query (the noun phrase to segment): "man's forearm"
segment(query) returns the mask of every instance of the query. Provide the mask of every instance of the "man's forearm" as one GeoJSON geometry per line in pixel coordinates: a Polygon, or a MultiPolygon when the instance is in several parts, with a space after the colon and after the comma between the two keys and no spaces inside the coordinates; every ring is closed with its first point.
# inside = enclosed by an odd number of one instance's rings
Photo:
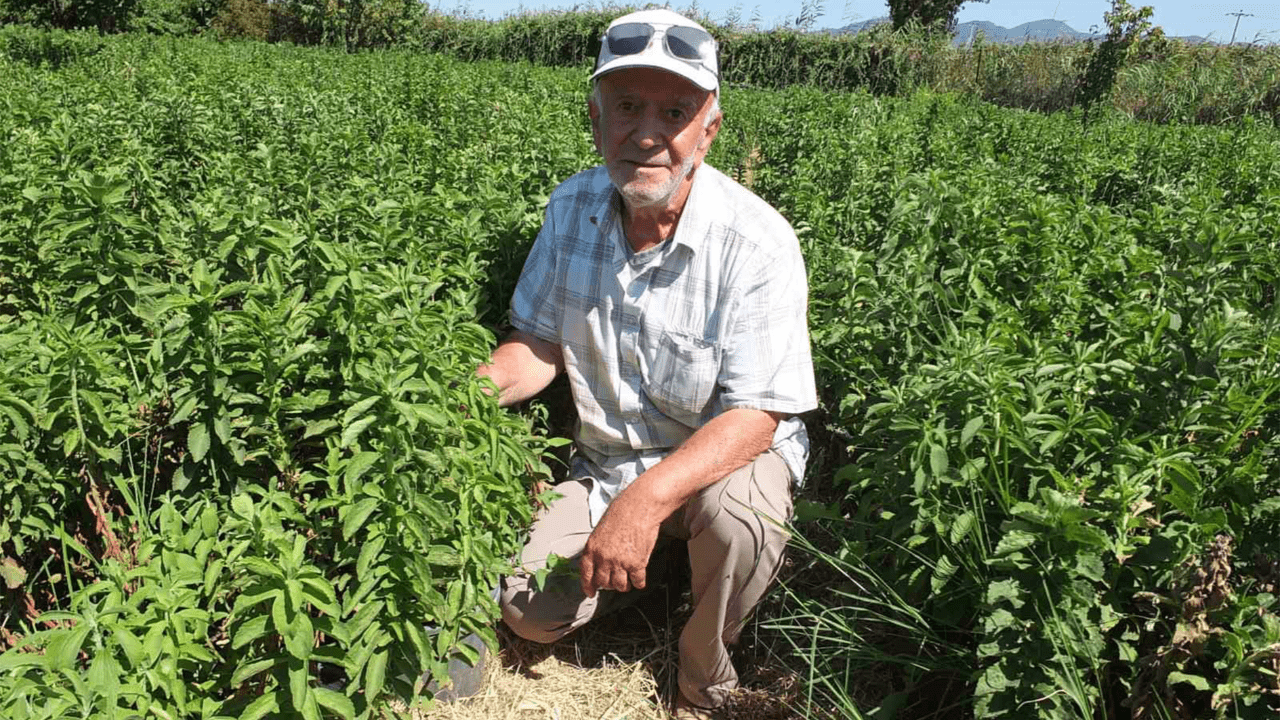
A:
{"type": "Polygon", "coordinates": [[[521,331],[514,331],[493,353],[489,363],[477,367],[477,375],[489,378],[499,389],[499,404],[504,407],[518,403],[531,398],[547,386],[564,369],[563,356],[559,347],[521,331]]]}
{"type": "Polygon", "coordinates": [[[635,480],[614,502],[630,506],[629,512],[643,511],[651,521],[661,522],[699,491],[749,463],[770,448],[774,432],[783,415],[758,410],[732,409],[713,419],[697,431],[684,443],[658,464],[635,480]]]}

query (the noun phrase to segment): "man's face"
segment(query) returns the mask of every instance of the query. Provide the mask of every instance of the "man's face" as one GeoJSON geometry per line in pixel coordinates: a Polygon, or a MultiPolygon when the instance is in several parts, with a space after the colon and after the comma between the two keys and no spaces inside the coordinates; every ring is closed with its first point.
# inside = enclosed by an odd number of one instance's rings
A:
{"type": "Polygon", "coordinates": [[[589,105],[596,146],[603,157],[611,179],[631,208],[670,205],[677,197],[684,197],[693,172],[701,163],[720,126],[719,114],[707,123],[713,105],[711,93],[674,74],[651,68],[631,68],[610,73],[598,79],[600,106],[589,105]]]}

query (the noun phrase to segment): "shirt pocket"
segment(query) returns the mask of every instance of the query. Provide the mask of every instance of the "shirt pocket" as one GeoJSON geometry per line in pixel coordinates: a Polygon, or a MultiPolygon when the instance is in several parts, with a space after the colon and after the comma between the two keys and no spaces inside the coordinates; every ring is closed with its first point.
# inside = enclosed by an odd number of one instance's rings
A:
{"type": "Polygon", "coordinates": [[[642,372],[643,391],[662,412],[687,422],[695,422],[710,400],[718,377],[718,354],[715,345],[699,337],[663,330],[658,337],[657,343],[648,348],[648,373],[642,372]]]}

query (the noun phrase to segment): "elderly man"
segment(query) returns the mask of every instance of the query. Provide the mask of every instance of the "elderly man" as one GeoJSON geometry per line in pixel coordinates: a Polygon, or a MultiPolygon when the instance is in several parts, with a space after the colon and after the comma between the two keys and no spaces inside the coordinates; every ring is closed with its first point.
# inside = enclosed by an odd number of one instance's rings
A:
{"type": "Polygon", "coordinates": [[[604,166],[579,173],[556,188],[511,303],[512,333],[479,371],[497,385],[503,405],[523,401],[541,391],[562,371],[568,374],[579,417],[571,477],[555,489],[562,496],[538,515],[522,556],[522,574],[504,579],[501,598],[505,622],[520,636],[549,643],[627,601],[629,592],[646,587],[646,565],[660,535],[687,540],[694,610],[681,634],[677,717],[712,717],[738,682],[727,651],[778,570],[791,509],[790,486],[801,479],[809,443],[798,414],[817,406],[806,324],[807,281],[797,239],[788,222],[763,201],[703,161],[721,126],[716,43],[701,26],[669,10],[647,10],[620,17],[605,32],[587,109],[604,166]],[[581,581],[540,588],[531,578],[553,554],[573,561],[581,581]]]}

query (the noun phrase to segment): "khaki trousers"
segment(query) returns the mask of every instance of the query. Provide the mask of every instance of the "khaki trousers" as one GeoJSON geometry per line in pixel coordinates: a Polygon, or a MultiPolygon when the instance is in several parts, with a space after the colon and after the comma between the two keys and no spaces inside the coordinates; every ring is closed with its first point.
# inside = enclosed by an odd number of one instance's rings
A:
{"type": "MultiPolygon", "coordinates": [[[[707,708],[720,707],[737,684],[737,676],[726,647],[736,641],[746,620],[776,575],[788,537],[782,524],[791,517],[790,475],[782,459],[770,450],[746,466],[702,490],[662,524],[661,535],[687,541],[692,579],[693,612],[679,639],[679,688],[688,701],[707,708]]],[[[591,532],[587,501],[590,480],[571,480],[555,486],[562,497],[538,514],[522,554],[523,573],[504,578],[501,599],[504,621],[515,633],[534,642],[551,643],[596,617],[629,604],[628,594],[601,589],[593,599],[582,594],[576,574],[552,576],[539,592],[531,574],[544,567],[551,553],[576,563],[591,532]]]]}

